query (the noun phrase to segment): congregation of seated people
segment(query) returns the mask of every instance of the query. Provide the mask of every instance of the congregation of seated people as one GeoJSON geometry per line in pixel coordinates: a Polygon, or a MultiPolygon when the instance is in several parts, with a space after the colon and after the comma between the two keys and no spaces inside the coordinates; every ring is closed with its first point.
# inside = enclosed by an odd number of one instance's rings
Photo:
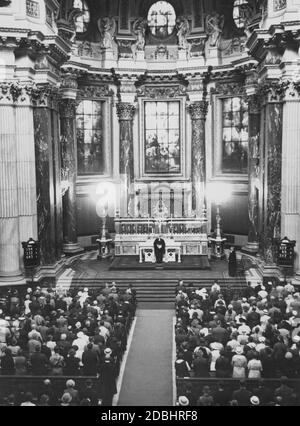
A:
{"type": "MultiPolygon", "coordinates": [[[[177,358],[175,363],[176,375],[180,378],[186,377],[249,380],[271,379],[276,378],[284,380],[300,378],[300,294],[291,283],[273,282],[251,284],[241,292],[235,293],[228,288],[222,290],[217,281],[209,288],[196,288],[191,285],[187,287],[181,281],[176,288],[176,309],[177,319],[175,329],[177,352],[177,358]]],[[[293,394],[292,401],[296,401],[298,397],[293,394]]],[[[277,397],[274,393],[272,401],[277,397]]]]}
{"type": "Polygon", "coordinates": [[[128,332],[135,314],[136,304],[136,293],[130,284],[125,291],[119,291],[115,283],[106,284],[104,289],[91,290],[87,289],[58,292],[51,288],[27,288],[24,294],[19,290],[13,288],[3,294],[0,298],[0,363],[2,376],[29,376],[91,376],[98,377],[109,390],[109,400],[116,391],[115,384],[123,354],[126,349],[128,332]]]}

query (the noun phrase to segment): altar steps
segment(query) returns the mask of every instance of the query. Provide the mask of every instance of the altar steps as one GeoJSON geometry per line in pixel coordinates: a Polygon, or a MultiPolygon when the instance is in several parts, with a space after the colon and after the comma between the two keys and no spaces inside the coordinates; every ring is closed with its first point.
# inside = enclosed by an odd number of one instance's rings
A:
{"type": "MultiPolygon", "coordinates": [[[[129,284],[132,284],[137,293],[137,298],[138,304],[144,308],[144,306],[158,305],[167,306],[166,309],[174,307],[175,295],[175,287],[176,287],[181,276],[178,276],[178,280],[161,278],[163,279],[148,279],[132,278],[116,279],[110,278],[109,280],[98,277],[90,277],[85,274],[80,274],[72,278],[71,289],[77,288],[81,289],[85,287],[92,289],[98,289],[104,287],[106,282],[115,282],[118,289],[123,290],[127,288],[129,284]]],[[[246,287],[246,280],[242,278],[224,278],[218,280],[219,285],[224,288],[230,286],[233,291],[240,291],[246,287]]],[[[208,290],[214,282],[214,279],[210,278],[201,278],[203,279],[184,280],[184,283],[188,284],[193,283],[195,287],[199,288],[207,287],[208,290]]]]}

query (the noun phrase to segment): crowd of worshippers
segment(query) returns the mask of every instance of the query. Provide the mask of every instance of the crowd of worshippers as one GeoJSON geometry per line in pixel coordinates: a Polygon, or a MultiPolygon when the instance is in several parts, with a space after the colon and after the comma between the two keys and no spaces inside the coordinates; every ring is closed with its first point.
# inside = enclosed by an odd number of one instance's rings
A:
{"type": "Polygon", "coordinates": [[[225,381],[220,381],[215,385],[204,385],[201,390],[196,391],[188,382],[181,391],[176,403],[177,406],[299,406],[299,400],[295,386],[291,385],[287,377],[283,377],[275,383],[266,382],[263,378],[256,381],[250,381],[242,380],[237,384],[229,383],[225,381]]]}
{"type": "Polygon", "coordinates": [[[136,307],[136,293],[130,284],[126,290],[119,290],[115,283],[106,284],[104,288],[97,290],[91,290],[87,288],[59,293],[51,288],[44,288],[26,289],[25,295],[21,295],[19,290],[13,288],[0,297],[0,363],[2,375],[15,375],[19,376],[28,375],[63,376],[88,376],[105,377],[110,387],[114,388],[115,380],[119,373],[120,363],[127,344],[127,337],[136,307]]]}
{"type": "Polygon", "coordinates": [[[93,379],[86,379],[82,385],[78,385],[76,380],[69,379],[62,383],[58,390],[55,381],[57,380],[44,379],[37,388],[36,383],[33,390],[31,385],[27,383],[26,388],[21,384],[17,385],[13,391],[6,394],[0,401],[0,406],[88,406],[111,405],[110,401],[106,402],[101,389],[93,379]]]}
{"type": "Polygon", "coordinates": [[[245,379],[278,378],[283,376],[289,378],[300,378],[300,295],[291,283],[284,282],[249,285],[240,293],[235,293],[229,287],[223,290],[216,281],[211,288],[196,288],[192,286],[186,287],[181,282],[176,288],[176,298],[177,320],[175,328],[177,351],[177,358],[175,364],[177,377],[207,377],[245,379]]]}

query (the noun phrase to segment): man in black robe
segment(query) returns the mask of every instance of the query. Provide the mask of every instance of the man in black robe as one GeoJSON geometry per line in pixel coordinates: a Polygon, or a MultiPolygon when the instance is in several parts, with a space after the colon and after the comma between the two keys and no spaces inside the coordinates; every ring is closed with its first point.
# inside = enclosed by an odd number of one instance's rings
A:
{"type": "Polygon", "coordinates": [[[159,236],[154,242],[154,250],[157,264],[158,263],[162,263],[165,252],[165,241],[159,236]]]}
{"type": "Polygon", "coordinates": [[[231,251],[229,256],[228,265],[228,272],[230,277],[234,277],[236,276],[237,268],[237,261],[235,249],[234,247],[231,247],[231,251]]]}

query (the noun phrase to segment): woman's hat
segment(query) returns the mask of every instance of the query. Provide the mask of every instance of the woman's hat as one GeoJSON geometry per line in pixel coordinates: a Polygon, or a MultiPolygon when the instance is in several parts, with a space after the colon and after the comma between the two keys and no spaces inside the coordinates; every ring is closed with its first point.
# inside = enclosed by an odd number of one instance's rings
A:
{"type": "Polygon", "coordinates": [[[237,346],[235,350],[236,354],[240,355],[243,354],[243,347],[241,346],[237,346]]]}
{"type": "Polygon", "coordinates": [[[65,393],[65,395],[64,393],[61,399],[61,405],[67,405],[71,403],[72,399],[71,395],[69,393],[65,393]]]}
{"type": "Polygon", "coordinates": [[[250,399],[251,404],[254,406],[258,406],[260,403],[260,401],[258,397],[256,396],[252,396],[250,399]]]}
{"type": "Polygon", "coordinates": [[[189,404],[189,399],[185,396],[181,396],[178,398],[178,402],[180,406],[188,406],[189,404]]]}

